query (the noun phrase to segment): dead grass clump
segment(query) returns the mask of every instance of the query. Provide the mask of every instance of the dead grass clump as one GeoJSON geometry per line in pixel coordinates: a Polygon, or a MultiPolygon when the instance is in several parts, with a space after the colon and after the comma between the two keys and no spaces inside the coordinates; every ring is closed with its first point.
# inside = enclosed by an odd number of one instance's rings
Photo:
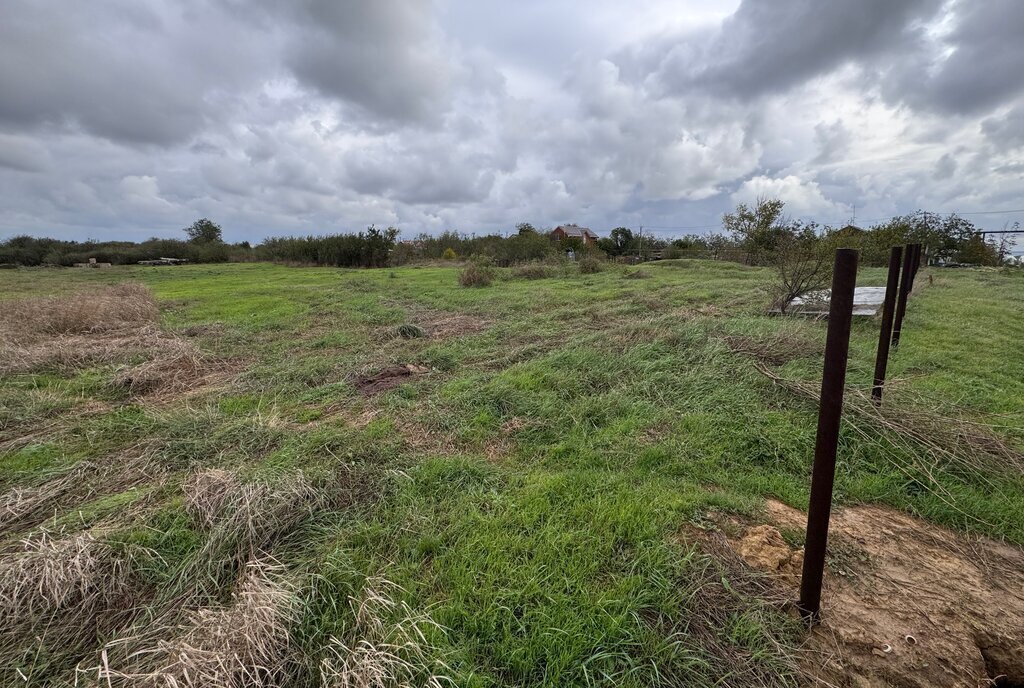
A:
{"type": "Polygon", "coordinates": [[[285,685],[291,669],[290,629],[298,620],[299,608],[295,589],[288,579],[284,567],[269,559],[248,561],[228,605],[217,608],[207,608],[186,614],[173,639],[158,641],[155,647],[132,653],[127,659],[132,665],[121,668],[111,668],[109,647],[103,651],[103,662],[96,672],[97,681],[103,684],[219,688],[265,687],[285,685]]]}
{"type": "Polygon", "coordinates": [[[45,520],[99,496],[120,493],[140,485],[158,483],[163,479],[163,471],[151,463],[147,457],[117,455],[101,461],[82,461],[63,471],[41,484],[29,486],[15,486],[0,496],[0,535],[5,535],[18,529],[37,525],[45,520]]]}
{"type": "Polygon", "coordinates": [[[624,275],[624,279],[646,279],[651,277],[651,274],[639,269],[632,272],[628,272],[624,275]]]}
{"type": "Polygon", "coordinates": [[[189,341],[177,338],[167,338],[156,355],[152,359],[140,364],[123,368],[117,373],[112,382],[114,386],[127,390],[132,397],[148,396],[157,393],[181,393],[203,382],[207,358],[189,341]]]}
{"type": "Polygon", "coordinates": [[[107,545],[86,534],[60,539],[44,532],[22,541],[20,551],[6,553],[0,560],[0,657],[17,652],[20,647],[45,643],[51,660],[56,656],[81,651],[95,641],[97,637],[112,630],[125,621],[135,601],[130,565],[107,545]]]}
{"type": "Polygon", "coordinates": [[[228,490],[215,510],[216,492],[220,487],[228,488],[236,479],[223,476],[194,480],[189,486],[198,489],[201,483],[207,487],[206,502],[199,506],[204,497],[199,490],[185,499],[196,504],[197,514],[212,526],[204,547],[196,554],[196,565],[214,583],[225,574],[233,575],[238,568],[267,549],[281,536],[288,533],[317,509],[328,504],[334,496],[330,490],[319,488],[299,473],[273,481],[259,481],[237,485],[228,490]]]}
{"type": "Polygon", "coordinates": [[[205,528],[213,528],[227,501],[239,488],[239,481],[235,472],[219,469],[209,469],[194,472],[186,478],[182,485],[185,509],[191,518],[205,528]]]}
{"type": "Polygon", "coordinates": [[[158,319],[158,308],[151,291],[143,285],[127,283],[99,290],[79,292],[58,296],[40,297],[7,302],[0,317],[0,337],[16,341],[36,340],[40,337],[105,332],[156,323],[158,319]]]}
{"type": "Polygon", "coordinates": [[[437,688],[452,681],[439,672],[448,668],[437,657],[438,651],[428,640],[426,633],[429,629],[444,631],[425,614],[413,612],[404,602],[398,603],[393,598],[394,593],[401,590],[394,584],[380,577],[368,580],[360,596],[349,600],[356,620],[348,640],[331,637],[325,650],[327,655],[320,664],[321,684],[327,688],[411,688],[416,685],[437,688]]]}
{"type": "Polygon", "coordinates": [[[6,303],[0,314],[0,372],[21,373],[44,369],[53,369],[70,372],[92,365],[145,360],[123,368],[115,374],[112,385],[126,389],[133,397],[152,396],[158,392],[177,394],[209,381],[210,362],[190,340],[163,331],[158,324],[158,308],[152,293],[144,285],[124,284],[99,290],[75,293],[59,297],[43,297],[6,303]]]}
{"type": "Polygon", "coordinates": [[[778,332],[764,338],[759,338],[743,335],[726,335],[722,339],[733,353],[744,355],[766,364],[774,366],[780,366],[795,360],[821,354],[821,347],[820,343],[792,333],[778,332]]]}

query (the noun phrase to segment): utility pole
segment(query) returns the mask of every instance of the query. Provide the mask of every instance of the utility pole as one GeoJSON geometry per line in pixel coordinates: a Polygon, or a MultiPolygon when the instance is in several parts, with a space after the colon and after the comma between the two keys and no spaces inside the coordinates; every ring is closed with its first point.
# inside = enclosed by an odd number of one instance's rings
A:
{"type": "Polygon", "coordinates": [[[639,231],[638,255],[638,260],[642,260],[642,248],[643,230],[643,226],[640,224],[639,231]]]}

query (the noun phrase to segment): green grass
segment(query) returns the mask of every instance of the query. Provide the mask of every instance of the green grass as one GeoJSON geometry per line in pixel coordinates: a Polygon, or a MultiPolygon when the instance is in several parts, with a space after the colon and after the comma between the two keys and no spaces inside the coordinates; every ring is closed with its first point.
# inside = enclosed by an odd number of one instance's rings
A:
{"type": "MultiPolygon", "coordinates": [[[[245,480],[273,480],[299,471],[326,484],[341,469],[354,495],[343,506],[317,511],[275,544],[273,553],[308,581],[304,618],[294,635],[313,663],[327,636],[349,633],[354,619],[345,601],[371,576],[383,575],[401,587],[406,602],[448,629],[429,638],[458,686],[755,684],[791,682],[790,667],[774,648],[773,638],[794,638],[791,620],[762,603],[756,590],[681,534],[715,510],[755,517],[769,496],[801,508],[807,504],[816,407],[773,385],[725,341],[738,335],[762,342],[781,335],[805,343],[807,349],[779,368],[786,377],[814,381],[820,376],[824,323],[762,316],[764,271],[728,263],[668,261],[643,267],[649,279],[627,279],[619,268],[585,276],[560,270],[543,279],[512,279],[506,270],[490,288],[458,288],[456,268],[419,267],[369,271],[251,265],[0,272],[0,293],[11,299],[136,279],[149,285],[163,304],[163,324],[174,332],[205,325],[195,340],[211,354],[237,362],[243,371],[230,386],[164,405],[132,402],[103,385],[111,366],[64,375],[51,371],[5,377],[0,384],[0,442],[15,440],[43,422],[47,432],[0,454],[0,489],[34,485],[81,459],[97,461],[140,447],[170,475],[167,488],[94,495],[75,519],[107,522],[127,505],[132,519],[113,528],[111,539],[137,550],[144,580],[159,587],[187,567],[206,537],[184,518],[177,484],[189,468],[236,468],[245,480]],[[440,312],[472,316],[482,326],[460,338],[401,337],[396,329],[440,312]],[[369,399],[356,390],[355,377],[397,363],[425,364],[433,371],[369,399]]],[[[887,403],[918,404],[997,425],[1008,442],[1024,448],[1023,276],[1019,272],[945,271],[922,275],[908,312],[902,344],[891,360],[887,403]]],[[[836,501],[886,503],[948,526],[1024,543],[1024,479],[1005,472],[937,471],[937,486],[913,471],[911,457],[882,432],[869,438],[845,430],[841,438],[836,501]]],[[[853,326],[848,384],[869,389],[878,323],[859,319],[853,326]]],[[[884,274],[864,269],[860,284],[880,284],[884,274]]]]}

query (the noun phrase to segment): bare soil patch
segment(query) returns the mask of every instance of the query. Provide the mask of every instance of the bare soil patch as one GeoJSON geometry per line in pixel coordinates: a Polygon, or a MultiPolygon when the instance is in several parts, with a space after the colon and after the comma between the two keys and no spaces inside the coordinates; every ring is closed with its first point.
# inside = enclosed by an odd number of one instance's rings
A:
{"type": "MultiPolygon", "coordinates": [[[[823,595],[821,624],[812,629],[801,652],[806,671],[825,685],[924,688],[930,686],[1015,686],[1024,684],[1024,550],[984,538],[968,538],[886,507],[860,506],[838,510],[832,514],[829,561],[823,595]]],[[[781,588],[797,598],[802,551],[787,544],[778,529],[804,530],[806,515],[777,502],[769,502],[767,524],[744,525],[729,539],[735,551],[753,568],[770,572],[781,588]]]]}
{"type": "Polygon", "coordinates": [[[354,381],[356,388],[364,395],[371,396],[396,387],[408,381],[415,376],[419,376],[431,372],[428,367],[407,363],[387,367],[372,374],[359,377],[354,381]]]}

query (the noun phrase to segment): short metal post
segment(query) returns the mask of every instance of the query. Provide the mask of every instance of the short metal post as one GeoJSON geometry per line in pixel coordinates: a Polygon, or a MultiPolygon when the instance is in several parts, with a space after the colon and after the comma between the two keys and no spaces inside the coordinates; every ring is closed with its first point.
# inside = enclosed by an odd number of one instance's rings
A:
{"type": "Polygon", "coordinates": [[[836,251],[833,276],[818,420],[800,595],[798,606],[804,618],[812,622],[818,619],[819,614],[834,477],[845,382],[858,259],[858,252],[853,249],[840,249],[836,251]]]}
{"type": "Polygon", "coordinates": [[[901,246],[891,247],[886,288],[882,311],[881,328],[877,351],[874,378],[872,390],[872,398],[877,403],[881,403],[882,391],[886,377],[887,364],[893,328],[894,311],[897,297],[900,269],[903,250],[901,246]]]}
{"type": "Polygon", "coordinates": [[[891,347],[898,347],[907,304],[907,299],[912,285],[911,281],[912,269],[912,245],[907,245],[904,250],[899,290],[892,335],[891,347]]]}

